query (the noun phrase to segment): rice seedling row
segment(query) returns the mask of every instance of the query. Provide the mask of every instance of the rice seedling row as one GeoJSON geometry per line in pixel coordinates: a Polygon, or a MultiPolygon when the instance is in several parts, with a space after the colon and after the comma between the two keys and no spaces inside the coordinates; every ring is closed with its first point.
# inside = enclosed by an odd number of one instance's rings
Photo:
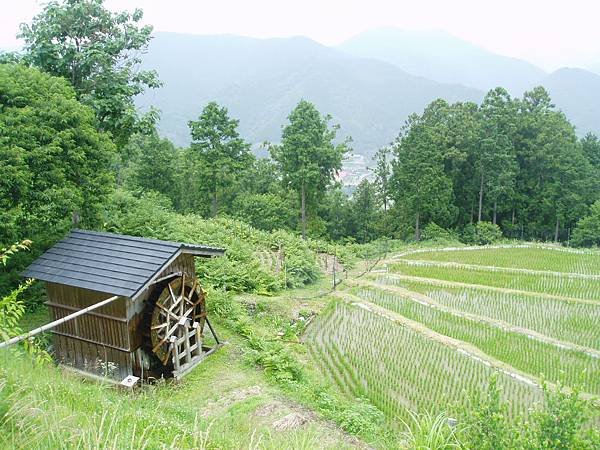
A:
{"type": "Polygon", "coordinates": [[[547,336],[593,349],[600,350],[600,304],[580,302],[572,302],[539,296],[462,288],[440,287],[423,282],[403,280],[391,277],[381,276],[376,279],[379,283],[395,285],[426,295],[442,305],[464,312],[502,321],[520,327],[530,329],[547,336]]]}
{"type": "Polygon", "coordinates": [[[457,282],[489,286],[505,289],[509,289],[542,293],[560,296],[600,301],[600,279],[585,279],[560,276],[530,274],[526,273],[519,273],[493,272],[482,269],[471,269],[467,270],[453,267],[441,267],[412,265],[400,260],[389,265],[388,270],[392,273],[457,282]]]}
{"type": "MultiPolygon", "coordinates": [[[[463,402],[468,393],[485,389],[491,375],[497,371],[483,360],[479,360],[468,353],[433,340],[424,335],[370,311],[340,302],[333,309],[317,319],[308,331],[307,340],[309,346],[314,346],[318,354],[338,354],[345,362],[341,364],[332,364],[333,358],[319,358],[323,368],[336,381],[354,377],[358,382],[358,387],[353,386],[354,395],[365,395],[390,417],[405,416],[406,408],[419,411],[446,409],[449,404],[463,402]],[[337,372],[353,373],[353,375],[341,375],[337,372]]],[[[512,413],[523,413],[540,398],[539,388],[500,371],[499,381],[503,388],[503,396],[512,403],[512,413]]]]}
{"type": "Polygon", "coordinates": [[[593,279],[600,280],[600,275],[592,274],[584,274],[569,272],[562,272],[543,270],[508,267],[491,266],[475,264],[467,264],[451,261],[437,261],[433,260],[396,258],[395,261],[414,266],[445,267],[455,268],[465,270],[482,270],[490,272],[497,272],[514,273],[518,274],[522,273],[534,275],[549,276],[574,278],[587,279],[593,279]]]}
{"type": "Polygon", "coordinates": [[[486,323],[476,321],[448,313],[381,289],[369,288],[354,288],[354,292],[359,297],[402,315],[444,335],[472,344],[488,355],[535,377],[542,375],[552,381],[559,381],[572,386],[582,383],[585,391],[594,394],[600,394],[600,360],[581,352],[564,349],[529,338],[525,335],[506,331],[486,323]]]}
{"type": "Polygon", "coordinates": [[[513,246],[515,247],[493,248],[442,249],[426,251],[410,252],[406,253],[402,258],[417,260],[428,260],[501,267],[562,272],[570,272],[591,275],[600,275],[600,251],[575,251],[563,248],[547,247],[533,247],[513,246]]]}

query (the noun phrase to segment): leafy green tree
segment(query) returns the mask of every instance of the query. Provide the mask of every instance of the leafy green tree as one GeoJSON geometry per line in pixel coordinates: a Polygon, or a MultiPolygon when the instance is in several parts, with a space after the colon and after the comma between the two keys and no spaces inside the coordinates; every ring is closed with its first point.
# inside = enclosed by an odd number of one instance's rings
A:
{"type": "Polygon", "coordinates": [[[583,153],[590,163],[594,171],[597,178],[600,178],[600,139],[595,135],[591,133],[587,133],[585,137],[580,140],[581,145],[583,153]]]}
{"type": "Polygon", "coordinates": [[[62,0],[47,2],[42,12],[33,18],[31,24],[22,24],[19,37],[25,40],[25,61],[52,75],[63,77],[72,84],[79,100],[94,110],[101,130],[110,132],[119,147],[123,146],[134,131],[147,128],[157,118],[154,111],[141,120],[134,104],[134,97],[148,88],[155,88],[160,85],[156,72],[139,70],[140,56],[146,51],[151,38],[152,26],[139,26],[143,13],[137,8],[132,14],[125,12],[114,13],[104,8],[104,0],[62,0]]]}
{"type": "Polygon", "coordinates": [[[66,81],[20,65],[0,65],[0,161],[0,243],[15,242],[22,235],[35,236],[38,248],[42,248],[75,224],[86,227],[97,226],[101,221],[101,211],[114,183],[112,172],[115,148],[107,135],[94,129],[94,115],[91,109],[79,103],[73,89],[66,81]]]}
{"type": "Polygon", "coordinates": [[[366,179],[363,179],[353,194],[350,206],[351,207],[354,230],[354,234],[359,243],[364,243],[368,242],[376,237],[376,231],[379,218],[379,211],[375,186],[366,179]]]}
{"type": "Polygon", "coordinates": [[[575,246],[583,247],[600,246],[600,199],[594,203],[590,209],[590,214],[587,216],[579,220],[575,229],[574,230],[571,243],[575,246]]]}
{"type": "Polygon", "coordinates": [[[210,214],[213,218],[219,211],[219,202],[222,197],[232,194],[232,189],[240,179],[240,174],[250,169],[255,158],[250,151],[250,145],[241,138],[237,130],[239,121],[229,117],[227,108],[219,106],[216,102],[210,102],[203,110],[198,120],[188,122],[192,138],[191,151],[196,154],[200,175],[198,181],[210,197],[210,214]]]}
{"type": "Polygon", "coordinates": [[[307,231],[307,205],[313,205],[321,198],[341,167],[344,154],[348,151],[347,141],[337,145],[333,143],[339,126],[329,127],[330,116],[322,116],[313,104],[302,99],[288,117],[289,123],[283,130],[281,145],[275,145],[270,148],[272,158],[277,162],[283,178],[284,185],[297,192],[300,198],[300,208],[302,235],[306,239],[307,231]]]}
{"type": "Polygon", "coordinates": [[[403,131],[393,146],[395,157],[391,182],[394,205],[406,216],[412,216],[414,221],[414,235],[416,240],[420,240],[421,229],[422,223],[431,220],[444,225],[452,221],[456,213],[456,208],[453,204],[452,180],[445,172],[447,125],[445,121],[447,117],[448,104],[442,100],[437,100],[428,106],[422,116],[413,115],[409,117],[403,131]]]}
{"type": "Polygon", "coordinates": [[[326,235],[330,240],[337,241],[347,237],[355,237],[355,230],[353,222],[353,217],[352,204],[347,194],[341,188],[341,184],[337,183],[328,189],[318,205],[318,214],[325,221],[326,227],[326,235]]]}
{"type": "Polygon", "coordinates": [[[293,206],[289,199],[274,193],[243,193],[238,196],[234,200],[231,208],[233,216],[237,217],[256,228],[267,231],[271,231],[279,229],[292,229],[295,217],[293,206]]]}
{"type": "Polygon", "coordinates": [[[121,154],[122,158],[126,152],[129,158],[129,163],[123,171],[122,177],[126,179],[119,181],[130,189],[146,191],[154,190],[166,196],[175,204],[180,196],[178,183],[177,160],[179,155],[173,144],[167,139],[161,138],[154,132],[150,134],[134,134],[121,154]]]}
{"type": "Polygon", "coordinates": [[[249,169],[240,174],[240,179],[239,188],[241,192],[257,194],[264,194],[271,193],[281,195],[281,177],[278,170],[277,164],[270,158],[256,158],[249,169]]]}

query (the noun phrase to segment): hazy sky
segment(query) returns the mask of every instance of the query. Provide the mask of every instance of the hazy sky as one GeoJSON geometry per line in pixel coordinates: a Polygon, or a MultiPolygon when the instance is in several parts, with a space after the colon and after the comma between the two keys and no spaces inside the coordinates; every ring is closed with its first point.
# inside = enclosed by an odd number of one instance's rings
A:
{"type": "MultiPolygon", "coordinates": [[[[138,6],[144,10],[146,22],[154,25],[157,31],[173,31],[200,34],[215,34],[228,33],[259,37],[273,37],[305,35],[327,45],[336,44],[364,30],[385,26],[394,26],[406,29],[440,29],[497,53],[526,59],[546,69],[553,69],[563,66],[584,66],[600,61],[600,0],[328,0],[106,0],[107,7],[114,10],[132,9],[138,6]]],[[[40,10],[44,2],[39,0],[0,0],[0,47],[15,47],[19,44],[15,37],[19,23],[27,21],[40,10]]]]}

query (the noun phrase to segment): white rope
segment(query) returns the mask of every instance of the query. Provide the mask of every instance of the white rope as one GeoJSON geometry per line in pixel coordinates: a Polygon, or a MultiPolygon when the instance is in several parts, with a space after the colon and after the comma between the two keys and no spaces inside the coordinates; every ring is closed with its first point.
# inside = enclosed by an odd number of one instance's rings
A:
{"type": "Polygon", "coordinates": [[[53,328],[77,317],[86,314],[86,313],[106,305],[120,298],[119,296],[114,296],[107,299],[59,319],[37,328],[19,336],[14,337],[6,341],[0,343],[0,349],[17,343],[53,328]]]}

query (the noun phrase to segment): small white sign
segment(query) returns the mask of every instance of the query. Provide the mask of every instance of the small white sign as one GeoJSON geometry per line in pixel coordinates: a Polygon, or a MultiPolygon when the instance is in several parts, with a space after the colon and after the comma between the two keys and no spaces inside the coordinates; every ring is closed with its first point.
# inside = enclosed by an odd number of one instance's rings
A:
{"type": "Polygon", "coordinates": [[[140,378],[132,375],[130,375],[123,379],[120,384],[125,387],[130,388],[134,387],[136,385],[140,378]]]}

